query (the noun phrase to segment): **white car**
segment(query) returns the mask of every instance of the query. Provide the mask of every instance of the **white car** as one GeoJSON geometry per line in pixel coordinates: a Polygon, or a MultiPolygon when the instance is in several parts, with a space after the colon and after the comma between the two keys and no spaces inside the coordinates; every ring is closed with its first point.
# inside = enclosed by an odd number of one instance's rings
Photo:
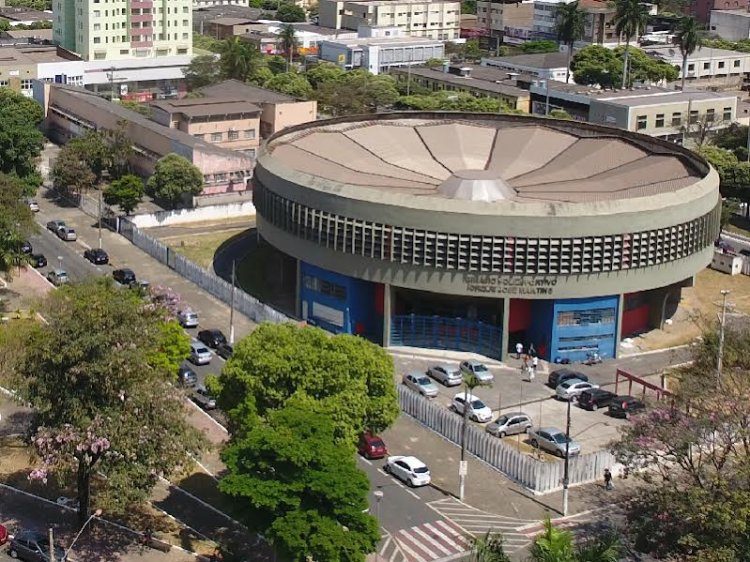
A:
{"type": "Polygon", "coordinates": [[[463,376],[460,369],[446,365],[437,365],[429,368],[427,374],[434,379],[446,386],[456,386],[462,384],[463,380],[463,376]]]}
{"type": "Polygon", "coordinates": [[[197,365],[202,365],[210,363],[212,358],[212,354],[210,350],[202,343],[198,342],[193,342],[190,346],[190,351],[189,360],[193,363],[197,365]]]}
{"type": "Polygon", "coordinates": [[[411,487],[424,486],[431,484],[431,477],[428,467],[421,461],[415,457],[411,456],[392,456],[388,458],[384,467],[385,472],[391,474],[411,487]]]}
{"type": "Polygon", "coordinates": [[[462,361],[460,365],[460,370],[468,374],[472,374],[482,383],[492,383],[494,380],[494,376],[485,365],[480,362],[472,360],[462,361]]]}
{"type": "Polygon", "coordinates": [[[432,398],[438,395],[438,389],[426,375],[419,373],[410,373],[403,376],[402,383],[409,388],[427,397],[432,398]]]}
{"type": "Polygon", "coordinates": [[[598,389],[599,385],[577,379],[568,379],[556,387],[556,394],[558,399],[567,401],[570,400],[575,400],[583,391],[594,389],[598,389]]]}
{"type": "Polygon", "coordinates": [[[189,309],[185,309],[178,312],[177,317],[180,324],[182,326],[185,328],[194,328],[198,326],[199,322],[197,313],[189,309]]]}
{"type": "Polygon", "coordinates": [[[469,408],[466,414],[468,418],[480,423],[489,422],[492,418],[492,410],[487,406],[478,398],[468,393],[463,392],[455,395],[451,404],[451,408],[459,414],[463,416],[465,407],[469,408]],[[466,406],[468,402],[468,407],[466,406]]]}

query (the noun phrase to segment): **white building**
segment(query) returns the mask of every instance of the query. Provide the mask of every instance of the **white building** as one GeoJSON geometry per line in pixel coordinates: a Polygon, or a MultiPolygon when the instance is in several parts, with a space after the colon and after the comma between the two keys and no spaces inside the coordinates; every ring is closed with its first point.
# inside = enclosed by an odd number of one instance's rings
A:
{"type": "Polygon", "coordinates": [[[724,39],[731,41],[745,40],[750,39],[750,12],[743,10],[711,10],[710,19],[710,31],[724,39]]]}
{"type": "Polygon", "coordinates": [[[249,0],[192,0],[193,9],[197,9],[209,7],[222,6],[236,6],[249,7],[249,0]]]}
{"type": "MultiPolygon", "coordinates": [[[[566,82],[567,57],[567,53],[563,52],[532,54],[503,57],[482,58],[481,61],[482,66],[492,67],[521,74],[528,74],[544,80],[548,79],[562,82],[566,82]]],[[[572,82],[572,72],[568,81],[572,82]]]]}
{"type": "Polygon", "coordinates": [[[379,74],[393,68],[422,65],[428,60],[434,58],[443,58],[445,54],[444,42],[428,38],[401,36],[398,28],[381,28],[365,26],[359,29],[359,38],[347,40],[327,40],[319,43],[319,59],[337,64],[346,69],[364,68],[373,74],[379,74]]]}
{"type": "Polygon", "coordinates": [[[357,30],[362,26],[387,26],[400,28],[404,34],[413,37],[427,37],[432,39],[452,41],[459,38],[460,28],[460,1],[452,0],[319,0],[319,25],[326,27],[357,30]]]}
{"type": "MultiPolygon", "coordinates": [[[[750,53],[744,53],[730,50],[701,47],[688,57],[687,64],[687,81],[711,80],[740,81],[750,75],[750,53]]],[[[673,46],[651,46],[643,49],[648,55],[668,63],[680,69],[680,80],[682,76],[682,56],[679,49],[673,46]]]]}

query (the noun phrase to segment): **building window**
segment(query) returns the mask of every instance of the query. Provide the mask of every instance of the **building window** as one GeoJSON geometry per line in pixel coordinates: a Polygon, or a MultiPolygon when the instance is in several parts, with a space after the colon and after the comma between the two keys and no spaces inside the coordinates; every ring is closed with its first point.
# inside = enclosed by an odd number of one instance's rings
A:
{"type": "Polygon", "coordinates": [[[99,10],[94,10],[93,13],[93,17],[95,17],[96,18],[101,16],[101,11],[99,10]]]}
{"type": "Polygon", "coordinates": [[[93,39],[93,43],[96,44],[102,43],[101,42],[101,38],[99,37],[94,37],[93,39]]]}
{"type": "Polygon", "coordinates": [[[22,80],[21,81],[21,89],[24,90],[28,90],[32,89],[32,82],[34,82],[30,79],[24,79],[22,80]]]}
{"type": "Polygon", "coordinates": [[[723,120],[726,121],[731,121],[732,119],[732,108],[730,107],[725,107],[723,110],[723,120]]]}
{"type": "Polygon", "coordinates": [[[677,127],[681,126],[682,122],[682,116],[681,112],[673,112],[672,115],[672,119],[671,124],[673,127],[677,127]]]}
{"type": "Polygon", "coordinates": [[[187,48],[178,48],[177,50],[177,54],[187,54],[187,48]]]}
{"type": "Polygon", "coordinates": [[[643,115],[639,115],[638,117],[637,115],[637,130],[647,129],[647,116],[643,115]]]}
{"type": "Polygon", "coordinates": [[[254,129],[249,129],[244,131],[244,138],[247,139],[255,139],[256,137],[256,130],[254,129]]]}
{"type": "Polygon", "coordinates": [[[223,136],[221,132],[217,133],[212,133],[211,136],[211,141],[214,142],[218,142],[222,140],[222,136],[223,136]]]}
{"type": "Polygon", "coordinates": [[[0,87],[7,87],[9,85],[9,81],[7,80],[0,80],[0,87]]]}
{"type": "Polygon", "coordinates": [[[718,64],[718,68],[721,69],[725,68],[725,62],[723,61],[719,61],[718,64]]]}
{"type": "Polygon", "coordinates": [[[705,70],[709,70],[710,68],[710,63],[706,62],[707,63],[703,63],[703,69],[705,70]]]}
{"type": "Polygon", "coordinates": [[[655,126],[656,128],[660,128],[664,127],[665,119],[665,115],[663,114],[657,114],[655,120],[655,126]]]}
{"type": "Polygon", "coordinates": [[[193,137],[199,140],[204,140],[205,135],[202,133],[198,133],[200,134],[193,134],[193,137]]]}
{"type": "Polygon", "coordinates": [[[715,109],[711,108],[706,110],[706,120],[709,122],[713,122],[715,119],[715,109]]]}
{"type": "Polygon", "coordinates": [[[733,60],[733,65],[735,68],[739,68],[740,66],[741,61],[739,60],[735,60],[734,62],[733,60]]]}
{"type": "Polygon", "coordinates": [[[691,124],[695,124],[698,122],[699,116],[699,111],[697,110],[691,110],[690,112],[689,119],[689,123],[691,124]]]}
{"type": "Polygon", "coordinates": [[[253,148],[254,149],[249,149],[242,151],[246,154],[252,158],[255,158],[256,154],[256,150],[253,148]]]}
{"type": "Polygon", "coordinates": [[[231,141],[235,141],[239,139],[239,131],[234,130],[230,130],[229,132],[228,130],[228,140],[231,141]]]}
{"type": "Polygon", "coordinates": [[[93,26],[93,31],[100,31],[101,27],[101,24],[97,23],[94,23],[93,26]]]}

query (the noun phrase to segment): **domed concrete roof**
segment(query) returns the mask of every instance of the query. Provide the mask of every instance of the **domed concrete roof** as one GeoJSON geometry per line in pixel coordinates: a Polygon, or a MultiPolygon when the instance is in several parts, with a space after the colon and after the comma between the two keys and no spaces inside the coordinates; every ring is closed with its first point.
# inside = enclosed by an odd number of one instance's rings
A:
{"type": "Polygon", "coordinates": [[[459,170],[437,187],[437,191],[448,198],[489,202],[515,198],[516,191],[501,178],[497,172],[485,170],[459,170]]]}

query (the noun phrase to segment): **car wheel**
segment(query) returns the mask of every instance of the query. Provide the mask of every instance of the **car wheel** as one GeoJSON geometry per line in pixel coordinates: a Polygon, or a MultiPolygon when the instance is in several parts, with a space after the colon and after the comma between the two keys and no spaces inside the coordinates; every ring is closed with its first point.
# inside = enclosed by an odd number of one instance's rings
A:
{"type": "Polygon", "coordinates": [[[532,447],[536,448],[540,448],[538,446],[538,441],[535,439],[534,438],[531,442],[532,447]]]}
{"type": "Polygon", "coordinates": [[[595,403],[594,402],[591,406],[591,411],[597,411],[598,409],[598,405],[595,403]]]}
{"type": "Polygon", "coordinates": [[[10,549],[8,552],[11,558],[17,559],[18,558],[18,554],[16,550],[10,549]]]}
{"type": "Polygon", "coordinates": [[[502,431],[498,433],[498,437],[502,439],[502,438],[506,437],[506,432],[502,431]]]}
{"type": "Polygon", "coordinates": [[[477,415],[473,415],[469,418],[473,421],[478,423],[479,421],[477,415]]]}
{"type": "Polygon", "coordinates": [[[415,485],[412,479],[407,479],[406,483],[410,488],[414,488],[415,486],[415,485]]]}
{"type": "Polygon", "coordinates": [[[565,456],[563,452],[559,450],[556,450],[555,452],[555,456],[559,456],[560,458],[564,458],[564,456],[565,456]]]}
{"type": "Polygon", "coordinates": [[[385,472],[390,474],[390,468],[389,464],[387,464],[383,466],[384,473],[385,472]]]}

